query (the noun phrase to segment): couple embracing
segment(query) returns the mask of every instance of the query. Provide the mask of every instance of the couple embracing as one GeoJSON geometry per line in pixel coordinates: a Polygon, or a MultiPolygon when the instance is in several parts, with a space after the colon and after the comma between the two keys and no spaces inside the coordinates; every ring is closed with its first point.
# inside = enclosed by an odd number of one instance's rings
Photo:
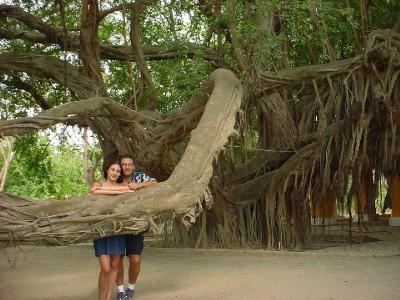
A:
{"type": "MultiPolygon", "coordinates": [[[[135,284],[140,271],[141,254],[143,250],[143,233],[137,235],[129,234],[106,237],[94,240],[95,255],[99,258],[100,266],[100,272],[98,282],[98,300],[111,300],[114,283],[117,283],[117,289],[116,300],[133,300],[135,288],[135,284]],[[129,281],[126,291],[124,287],[123,255],[129,256],[129,281]]],[[[104,172],[105,181],[94,183],[90,193],[97,195],[116,195],[130,192],[151,186],[157,183],[155,179],[142,172],[135,172],[135,159],[130,155],[122,155],[119,159],[111,160],[106,166],[104,172]]]]}

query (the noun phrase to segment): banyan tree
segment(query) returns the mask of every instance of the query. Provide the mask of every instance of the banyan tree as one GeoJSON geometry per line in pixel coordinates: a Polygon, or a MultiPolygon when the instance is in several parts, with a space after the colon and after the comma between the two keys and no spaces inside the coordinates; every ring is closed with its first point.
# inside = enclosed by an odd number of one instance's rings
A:
{"type": "MultiPolygon", "coordinates": [[[[98,139],[105,160],[122,153],[133,154],[140,166],[161,181],[155,188],[113,197],[85,195],[63,200],[32,201],[6,193],[0,193],[0,240],[39,244],[70,244],[111,234],[144,231],[150,226],[161,226],[173,236],[176,243],[198,247],[217,245],[224,247],[261,245],[270,248],[304,248],[311,244],[311,208],[324,202],[328,195],[334,194],[340,207],[349,208],[354,195],[360,194],[362,182],[368,180],[372,195],[382,177],[389,181],[399,175],[400,149],[399,141],[400,111],[400,28],[398,1],[335,1],[335,6],[329,1],[252,1],[230,0],[168,1],[140,0],[132,1],[60,0],[56,1],[13,1],[0,5],[0,67],[2,96],[0,137],[20,136],[61,124],[91,129],[98,139]],[[190,87],[191,74],[199,81],[190,87]],[[28,100],[14,103],[18,96],[28,100]],[[25,109],[26,115],[14,113],[25,109]]],[[[374,198],[369,197],[366,208],[374,212],[374,198]]]]}

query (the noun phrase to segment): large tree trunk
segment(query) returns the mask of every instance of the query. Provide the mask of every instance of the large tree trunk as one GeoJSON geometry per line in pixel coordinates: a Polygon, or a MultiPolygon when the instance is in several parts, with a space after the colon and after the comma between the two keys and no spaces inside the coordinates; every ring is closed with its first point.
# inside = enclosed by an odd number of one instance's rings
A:
{"type": "Polygon", "coordinates": [[[241,85],[231,72],[221,69],[215,71],[211,76],[213,90],[197,128],[192,131],[190,141],[182,158],[168,179],[154,187],[136,192],[113,197],[107,196],[86,196],[73,198],[63,201],[31,201],[2,193],[0,199],[0,205],[2,209],[0,213],[0,241],[14,241],[19,243],[50,244],[67,244],[76,243],[89,239],[121,233],[136,233],[146,230],[149,224],[161,216],[180,217],[186,226],[193,224],[200,213],[204,205],[211,206],[212,197],[209,191],[208,186],[212,172],[212,163],[223,148],[228,138],[234,131],[235,117],[240,108],[241,98],[241,85]]]}

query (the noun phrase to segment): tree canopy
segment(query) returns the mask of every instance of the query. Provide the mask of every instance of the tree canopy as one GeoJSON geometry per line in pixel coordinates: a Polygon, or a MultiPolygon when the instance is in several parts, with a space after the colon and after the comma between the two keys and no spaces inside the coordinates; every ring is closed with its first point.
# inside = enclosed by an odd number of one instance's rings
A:
{"type": "Polygon", "coordinates": [[[262,1],[222,0],[175,1],[164,0],[110,1],[85,0],[81,2],[62,0],[57,1],[13,1],[0,5],[0,88],[1,107],[0,136],[25,136],[60,123],[91,129],[98,138],[104,160],[122,153],[133,153],[141,167],[163,182],[158,188],[127,196],[118,196],[107,202],[102,197],[86,196],[59,202],[33,202],[7,194],[1,194],[0,239],[24,242],[70,243],[119,231],[130,232],[144,231],[152,221],[180,218],[185,226],[193,224],[202,210],[201,219],[189,232],[179,230],[181,223],[174,223],[175,233],[183,241],[196,246],[215,244],[227,247],[240,242],[242,246],[260,244],[270,247],[303,248],[311,243],[310,208],[333,192],[343,209],[348,208],[354,194],[359,193],[362,180],[369,183],[369,209],[373,212],[373,196],[382,177],[389,181],[399,173],[399,123],[400,9],[398,1],[382,0],[368,1],[342,0],[333,2],[321,0],[262,1]]]}

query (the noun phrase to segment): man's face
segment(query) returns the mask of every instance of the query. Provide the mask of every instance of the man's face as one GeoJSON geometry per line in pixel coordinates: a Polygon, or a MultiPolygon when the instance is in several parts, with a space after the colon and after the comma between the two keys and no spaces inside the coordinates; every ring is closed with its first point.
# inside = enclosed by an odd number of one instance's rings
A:
{"type": "Polygon", "coordinates": [[[130,158],[123,158],[122,160],[121,158],[121,163],[122,169],[124,176],[131,176],[135,169],[135,165],[133,160],[130,158]]]}

